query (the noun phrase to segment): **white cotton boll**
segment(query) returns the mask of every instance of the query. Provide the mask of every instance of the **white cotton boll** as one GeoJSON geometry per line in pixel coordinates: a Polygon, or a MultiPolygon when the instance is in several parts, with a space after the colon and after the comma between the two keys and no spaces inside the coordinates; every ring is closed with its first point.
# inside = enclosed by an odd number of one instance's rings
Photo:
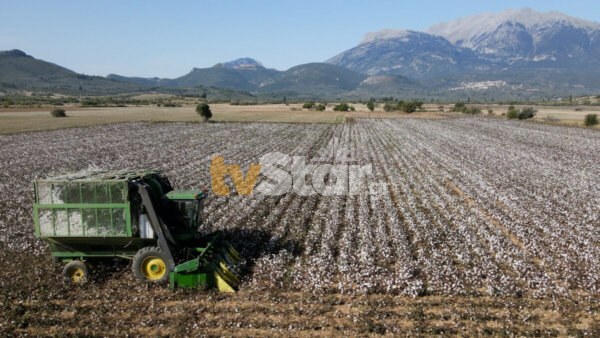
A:
{"type": "MultiPolygon", "coordinates": [[[[244,170],[266,153],[277,151],[291,156],[319,157],[318,149],[330,149],[329,155],[349,154],[356,165],[371,165],[373,175],[368,179],[387,188],[379,195],[301,196],[291,193],[276,197],[262,195],[238,196],[230,180],[231,196],[221,197],[208,194],[201,233],[206,234],[224,230],[248,257],[247,287],[258,290],[296,290],[318,294],[337,292],[344,294],[386,293],[415,296],[427,293],[446,295],[481,294],[513,296],[522,293],[536,297],[578,294],[598,295],[600,251],[597,247],[600,193],[590,182],[597,181],[599,137],[590,131],[551,126],[515,123],[476,117],[438,121],[421,119],[359,120],[354,125],[224,124],[125,124],[0,137],[0,144],[6,151],[0,154],[0,187],[12,193],[0,197],[0,241],[7,249],[48,256],[47,244],[34,239],[31,207],[33,200],[31,182],[50,173],[84,170],[152,167],[163,168],[176,188],[211,188],[209,168],[211,156],[221,154],[228,163],[240,164],[244,170]],[[451,189],[449,183],[460,189],[462,195],[451,189]]],[[[83,226],[77,213],[56,214],[61,224],[54,230],[48,213],[41,215],[42,233],[80,232],[83,226]]],[[[40,192],[40,199],[61,199],[50,187],[40,192]]]]}

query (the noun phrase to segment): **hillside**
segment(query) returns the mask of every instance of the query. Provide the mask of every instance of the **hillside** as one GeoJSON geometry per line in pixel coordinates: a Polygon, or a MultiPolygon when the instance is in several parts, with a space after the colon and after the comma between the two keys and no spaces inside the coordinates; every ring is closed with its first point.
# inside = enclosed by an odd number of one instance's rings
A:
{"type": "Polygon", "coordinates": [[[296,66],[284,71],[266,68],[259,62],[250,58],[245,58],[218,64],[209,68],[195,68],[186,75],[173,79],[141,78],[110,75],[111,78],[134,83],[160,86],[167,88],[195,88],[200,86],[207,87],[229,88],[235,90],[247,91],[257,94],[280,94],[292,97],[325,97],[345,95],[357,89],[368,76],[343,67],[326,63],[312,63],[296,66]]]}
{"type": "Polygon", "coordinates": [[[525,97],[540,98],[568,93],[576,95],[600,91],[600,24],[572,17],[556,12],[540,13],[528,8],[517,10],[510,10],[500,13],[486,13],[432,26],[427,32],[388,29],[368,34],[358,45],[331,58],[327,62],[372,75],[401,75],[416,79],[426,79],[432,89],[451,90],[456,94],[493,97],[495,95],[513,97],[525,97]],[[497,80],[497,86],[487,87],[480,83],[497,80]],[[463,87],[472,88],[466,92],[463,87]]]}
{"type": "Polygon", "coordinates": [[[427,33],[407,30],[385,30],[380,32],[367,34],[359,45],[328,60],[327,62],[341,66],[363,73],[373,75],[399,75],[419,79],[425,79],[434,77],[458,75],[465,71],[490,68],[489,63],[479,59],[469,50],[456,47],[444,38],[427,33]]]}
{"type": "Polygon", "coordinates": [[[221,63],[209,68],[195,68],[189,73],[181,77],[172,80],[169,85],[176,87],[193,87],[201,85],[206,86],[213,86],[238,90],[251,91],[256,89],[262,82],[274,76],[280,72],[262,67],[250,68],[234,68],[225,66],[221,63]]]}
{"type": "Polygon", "coordinates": [[[286,92],[312,96],[317,97],[325,97],[333,95],[338,95],[355,89],[366,77],[365,75],[337,66],[324,63],[310,63],[293,67],[260,84],[258,90],[261,92],[286,92]]]}
{"type": "Polygon", "coordinates": [[[17,90],[55,92],[70,94],[78,94],[81,87],[81,92],[85,94],[111,94],[137,91],[141,89],[139,85],[114,80],[96,76],[89,76],[80,74],[68,69],[49,62],[37,59],[19,50],[8,51],[0,52],[0,90],[6,91],[17,90]]]}

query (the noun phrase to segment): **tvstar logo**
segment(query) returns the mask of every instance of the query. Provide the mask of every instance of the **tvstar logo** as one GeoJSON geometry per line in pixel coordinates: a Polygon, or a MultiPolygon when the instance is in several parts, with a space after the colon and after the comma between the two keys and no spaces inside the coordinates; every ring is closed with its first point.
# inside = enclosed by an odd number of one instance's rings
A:
{"type": "Polygon", "coordinates": [[[323,196],[353,196],[363,194],[378,195],[387,193],[387,187],[385,183],[373,182],[373,169],[371,164],[359,165],[350,155],[349,149],[339,146],[339,139],[334,139],[328,147],[319,151],[318,156],[309,161],[306,156],[292,156],[278,152],[267,153],[260,157],[259,162],[250,164],[245,175],[240,164],[228,164],[223,156],[217,155],[212,157],[210,168],[213,194],[220,196],[230,196],[234,187],[238,195],[246,196],[256,193],[271,196],[279,196],[289,193],[294,193],[304,197],[319,194],[323,196]]]}

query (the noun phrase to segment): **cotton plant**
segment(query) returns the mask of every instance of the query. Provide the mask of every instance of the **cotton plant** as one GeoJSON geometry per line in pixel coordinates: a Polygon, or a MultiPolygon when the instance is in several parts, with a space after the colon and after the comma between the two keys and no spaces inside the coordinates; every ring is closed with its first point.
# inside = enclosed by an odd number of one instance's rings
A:
{"type": "MultiPolygon", "coordinates": [[[[511,296],[525,294],[540,298],[585,293],[597,296],[600,289],[600,254],[598,225],[600,221],[600,191],[598,187],[600,135],[592,130],[512,122],[476,117],[443,120],[409,119],[359,119],[353,124],[190,124],[180,123],[158,124],[134,123],[0,136],[0,187],[12,193],[0,196],[0,244],[7,252],[41,258],[49,253],[46,244],[34,238],[32,214],[33,194],[32,183],[36,178],[93,168],[109,169],[154,168],[163,170],[177,189],[204,188],[210,191],[204,205],[202,235],[222,231],[247,260],[242,288],[253,290],[296,290],[318,295],[332,293],[356,295],[382,293],[415,297],[426,294],[511,296]],[[290,172],[312,163],[331,164],[338,160],[345,163],[372,166],[368,182],[379,184],[381,194],[362,188],[357,195],[301,195],[292,190],[274,196],[255,192],[246,196],[237,193],[229,177],[226,181],[232,192],[228,197],[211,193],[210,161],[216,154],[246,171],[266,154],[275,152],[292,157],[302,157],[305,163],[291,162],[287,168],[290,172]]],[[[269,180],[263,173],[257,177],[257,186],[269,180]]],[[[33,268],[41,271],[48,267],[33,263],[33,268]]]]}

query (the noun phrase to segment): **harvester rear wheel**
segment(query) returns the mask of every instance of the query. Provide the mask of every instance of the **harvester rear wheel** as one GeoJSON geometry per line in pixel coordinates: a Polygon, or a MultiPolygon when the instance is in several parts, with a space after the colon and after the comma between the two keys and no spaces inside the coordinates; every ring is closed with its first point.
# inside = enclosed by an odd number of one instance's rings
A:
{"type": "Polygon", "coordinates": [[[163,283],[169,280],[169,270],[166,256],[159,247],[147,247],[139,250],[134,257],[132,266],[133,274],[137,279],[155,283],[163,283]]]}
{"type": "Polygon", "coordinates": [[[63,269],[63,275],[64,279],[67,284],[83,284],[87,282],[89,276],[89,272],[88,268],[85,263],[79,260],[73,260],[66,265],[63,269]]]}

